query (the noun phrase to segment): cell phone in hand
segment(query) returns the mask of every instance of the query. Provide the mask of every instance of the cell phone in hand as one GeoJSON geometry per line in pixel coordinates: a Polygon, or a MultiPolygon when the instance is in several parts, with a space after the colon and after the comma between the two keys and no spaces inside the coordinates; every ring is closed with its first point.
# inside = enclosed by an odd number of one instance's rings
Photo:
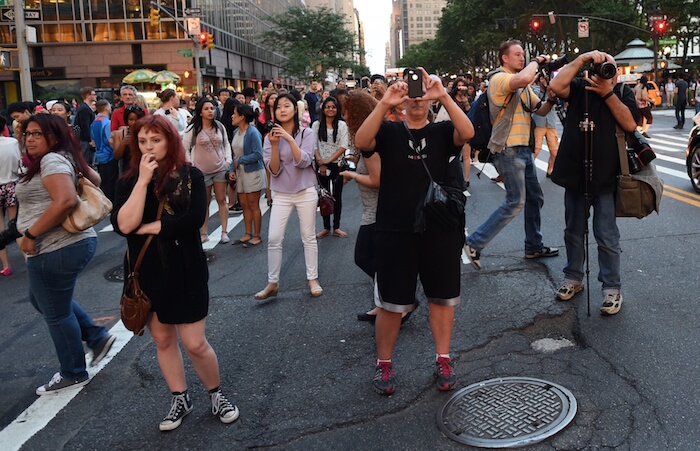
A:
{"type": "Polygon", "coordinates": [[[408,98],[417,98],[423,96],[422,73],[414,69],[407,69],[408,98]]]}

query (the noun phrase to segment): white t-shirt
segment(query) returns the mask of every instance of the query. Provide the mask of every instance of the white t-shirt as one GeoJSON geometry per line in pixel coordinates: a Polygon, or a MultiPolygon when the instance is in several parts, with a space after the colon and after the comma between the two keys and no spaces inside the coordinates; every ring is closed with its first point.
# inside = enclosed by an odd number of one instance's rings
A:
{"type": "Polygon", "coordinates": [[[19,178],[18,174],[21,157],[18,141],[14,138],[0,136],[0,186],[13,182],[17,182],[19,178]]]}

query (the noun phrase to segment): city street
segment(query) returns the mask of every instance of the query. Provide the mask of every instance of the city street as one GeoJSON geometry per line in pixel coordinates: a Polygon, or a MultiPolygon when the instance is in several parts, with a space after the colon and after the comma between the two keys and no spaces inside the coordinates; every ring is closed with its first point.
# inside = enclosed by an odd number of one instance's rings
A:
{"type": "MultiPolygon", "coordinates": [[[[104,220],[98,227],[98,252],[78,280],[75,298],[90,314],[119,337],[108,359],[90,371],[94,379],[79,391],[37,398],[34,388],[48,382],[59,366],[44,320],[29,304],[23,258],[15,245],[8,247],[15,274],[0,280],[0,450],[232,450],[258,448],[281,450],[451,450],[472,449],[445,437],[436,424],[436,413],[452,395],[435,390],[432,375],[435,358],[424,295],[419,288],[420,306],[401,330],[393,362],[398,376],[398,390],[391,398],[376,395],[370,383],[375,363],[374,328],[356,320],[356,314],[372,307],[372,282],[354,263],[354,245],[361,215],[361,203],[354,181],[344,189],[342,227],[350,238],[327,237],[319,241],[319,266],[323,297],[311,298],[305,278],[303,251],[296,216],[290,221],[286,236],[279,297],[260,302],[252,297],[267,284],[266,240],[269,211],[263,217],[263,245],[246,248],[219,244],[220,231],[215,202],[210,213],[209,270],[210,304],[206,335],[218,355],[224,393],[240,407],[240,420],[226,426],[212,415],[208,396],[187,359],[185,363],[194,410],[176,431],[160,433],[157,425],[170,409],[170,394],[160,372],[151,336],[134,337],[119,322],[119,303],[125,242],[104,220]]],[[[656,166],[666,186],[660,212],[643,219],[618,219],[622,245],[623,310],[612,318],[599,316],[601,296],[595,239],[590,235],[590,287],[567,302],[555,301],[554,293],[564,276],[564,190],[545,177],[547,150],[543,148],[536,165],[546,201],[541,214],[545,245],[561,248],[559,257],[539,260],[523,259],[523,216],[516,217],[482,253],[483,271],[475,271],[463,256],[461,304],[457,308],[452,354],[460,388],[489,379],[516,375],[547,380],[568,388],[578,400],[578,413],[569,427],[530,450],[616,449],[653,451],[700,449],[700,388],[697,383],[700,358],[700,310],[696,299],[700,284],[695,239],[699,239],[700,196],[693,192],[685,168],[685,150],[693,112],[687,109],[685,130],[674,130],[674,110],[655,109],[650,142],[657,154],[656,166]],[[546,337],[564,346],[552,352],[532,346],[546,337]],[[590,293],[591,315],[587,316],[586,295],[590,293]]],[[[496,174],[489,164],[477,179],[481,164],[472,167],[467,208],[468,230],[478,227],[503,200],[504,189],[489,179],[496,174]]],[[[244,233],[240,216],[229,216],[232,241],[244,233]]]]}

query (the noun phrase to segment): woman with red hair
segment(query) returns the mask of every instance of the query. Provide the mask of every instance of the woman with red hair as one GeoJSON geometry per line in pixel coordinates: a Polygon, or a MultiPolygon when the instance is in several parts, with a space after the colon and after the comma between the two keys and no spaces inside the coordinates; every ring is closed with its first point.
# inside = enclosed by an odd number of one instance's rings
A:
{"type": "Polygon", "coordinates": [[[240,416],[237,407],[227,400],[221,391],[217,356],[205,337],[205,326],[208,309],[208,267],[198,234],[208,210],[204,176],[200,170],[187,163],[184,148],[177,131],[169,120],[162,116],[153,115],[142,118],[134,125],[131,137],[131,167],[117,182],[115,204],[111,219],[115,231],[127,238],[128,249],[125,273],[134,266],[141,250],[149,235],[154,236],[145,253],[139,272],[139,281],[142,289],[152,302],[152,312],[147,325],[156,345],[158,360],[164,377],[173,396],[170,410],[159,426],[161,431],[174,430],[192,409],[192,403],[188,394],[182,357],[178,343],[178,336],[204,386],[209,392],[213,414],[218,416],[223,423],[231,423],[240,416]],[[158,220],[158,212],[162,208],[162,215],[158,220]]]}

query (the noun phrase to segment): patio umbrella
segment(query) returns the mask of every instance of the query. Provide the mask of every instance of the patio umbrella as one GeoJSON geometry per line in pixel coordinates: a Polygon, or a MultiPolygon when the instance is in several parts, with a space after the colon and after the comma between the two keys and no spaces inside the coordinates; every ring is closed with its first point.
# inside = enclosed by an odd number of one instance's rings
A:
{"type": "Polygon", "coordinates": [[[180,76],[173,72],[165,70],[158,72],[154,74],[150,80],[151,83],[163,84],[166,83],[178,83],[180,80],[180,76]]]}
{"type": "Polygon", "coordinates": [[[136,83],[146,83],[150,82],[151,78],[153,78],[156,73],[148,69],[139,69],[133,71],[124,77],[122,80],[123,83],[131,84],[136,83]]]}

